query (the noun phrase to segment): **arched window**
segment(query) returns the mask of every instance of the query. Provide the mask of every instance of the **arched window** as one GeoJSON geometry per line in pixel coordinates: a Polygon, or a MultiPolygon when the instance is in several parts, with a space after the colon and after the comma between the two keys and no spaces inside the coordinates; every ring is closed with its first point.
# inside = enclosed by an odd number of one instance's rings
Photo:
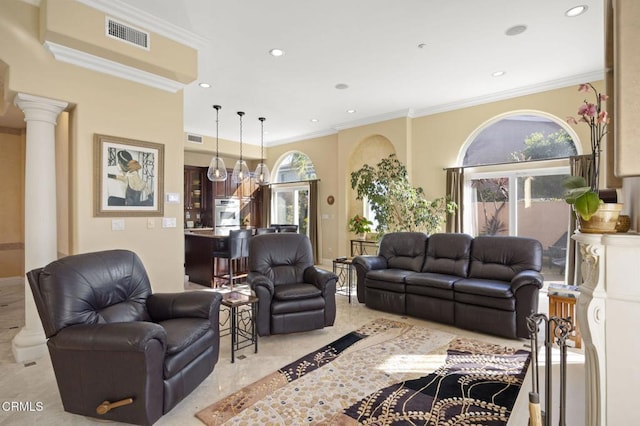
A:
{"type": "Polygon", "coordinates": [[[297,151],[286,154],[280,161],[274,172],[274,183],[296,182],[316,179],[317,175],[312,160],[305,154],[297,151]]]}
{"type": "MultiPolygon", "coordinates": [[[[545,249],[554,246],[561,248],[566,246],[570,208],[562,197],[564,190],[562,182],[569,173],[568,157],[578,154],[577,137],[572,129],[559,119],[543,113],[531,112],[505,114],[487,122],[472,134],[460,153],[459,160],[465,168],[464,231],[474,235],[513,235],[533,237],[539,240],[545,249]]],[[[545,259],[548,274],[556,274],[555,279],[562,279],[565,261],[563,255],[545,259]]]]}
{"type": "Polygon", "coordinates": [[[294,224],[298,226],[298,233],[309,234],[309,225],[310,185],[308,181],[316,180],[317,176],[313,162],[306,154],[295,151],[287,154],[281,158],[274,170],[274,182],[271,186],[271,224],[294,224]]]}

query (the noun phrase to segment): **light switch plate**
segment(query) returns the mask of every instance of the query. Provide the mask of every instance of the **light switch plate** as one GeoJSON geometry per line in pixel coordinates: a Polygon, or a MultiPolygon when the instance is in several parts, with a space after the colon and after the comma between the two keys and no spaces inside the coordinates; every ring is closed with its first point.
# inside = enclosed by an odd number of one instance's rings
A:
{"type": "Polygon", "coordinates": [[[177,225],[177,219],[174,217],[163,217],[162,220],[162,227],[165,228],[175,228],[177,225]]]}
{"type": "Polygon", "coordinates": [[[178,193],[166,193],[166,203],[169,204],[180,204],[180,194],[178,193]]]}
{"type": "Polygon", "coordinates": [[[111,226],[112,231],[121,231],[125,230],[125,220],[123,219],[112,219],[111,226]]]}

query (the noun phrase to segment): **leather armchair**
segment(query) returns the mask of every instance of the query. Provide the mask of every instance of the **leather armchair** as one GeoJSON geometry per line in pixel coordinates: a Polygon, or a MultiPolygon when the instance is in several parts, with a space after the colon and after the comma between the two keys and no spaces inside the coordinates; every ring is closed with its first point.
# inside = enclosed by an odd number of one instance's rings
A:
{"type": "Polygon", "coordinates": [[[137,424],[152,424],[195,389],[213,370],[219,356],[219,312],[221,297],[219,293],[203,291],[159,294],[152,294],[149,279],[140,259],[135,253],[122,249],[68,256],[26,273],[44,329],[55,375],[65,411],[91,417],[137,424]]]}
{"type": "Polygon", "coordinates": [[[335,294],[337,277],[334,273],[315,267],[309,238],[305,234],[289,233],[273,233],[253,236],[250,241],[249,275],[246,280],[259,298],[256,324],[259,336],[306,331],[332,326],[335,320],[336,312],[335,294]]]}

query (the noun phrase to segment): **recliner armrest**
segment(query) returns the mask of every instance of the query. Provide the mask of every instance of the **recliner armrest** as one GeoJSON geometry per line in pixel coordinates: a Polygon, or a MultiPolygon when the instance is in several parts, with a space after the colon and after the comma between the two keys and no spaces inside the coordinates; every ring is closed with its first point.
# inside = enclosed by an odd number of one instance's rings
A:
{"type": "Polygon", "coordinates": [[[166,348],[166,333],[163,327],[151,322],[140,321],[136,322],[96,324],[86,324],[71,326],[63,329],[56,335],[49,340],[49,344],[54,345],[57,350],[91,351],[128,352],[145,352],[148,342],[155,339],[161,342],[163,348],[166,348]]]}
{"type": "Polygon", "coordinates": [[[315,266],[309,266],[304,270],[303,277],[305,282],[313,284],[323,291],[323,294],[329,282],[333,281],[337,281],[338,277],[335,273],[319,268],[315,266]]]}
{"type": "Polygon", "coordinates": [[[517,290],[524,286],[529,285],[535,285],[539,289],[541,289],[543,285],[543,279],[542,275],[538,272],[531,270],[525,270],[517,274],[511,281],[511,291],[515,294],[517,290]]]}
{"type": "Polygon", "coordinates": [[[381,256],[375,255],[361,255],[353,258],[352,262],[354,266],[358,266],[362,267],[365,272],[372,270],[387,269],[388,267],[387,259],[381,256]]]}
{"type": "Polygon", "coordinates": [[[256,287],[262,287],[266,289],[271,297],[273,296],[274,292],[274,286],[273,282],[263,275],[255,272],[250,272],[247,276],[247,282],[252,290],[256,291],[256,287]]]}
{"type": "Polygon", "coordinates": [[[154,322],[164,321],[171,319],[192,317],[207,319],[218,318],[218,314],[222,297],[220,293],[216,292],[215,291],[188,291],[180,293],[163,293],[151,294],[147,300],[147,309],[149,314],[154,322]]]}

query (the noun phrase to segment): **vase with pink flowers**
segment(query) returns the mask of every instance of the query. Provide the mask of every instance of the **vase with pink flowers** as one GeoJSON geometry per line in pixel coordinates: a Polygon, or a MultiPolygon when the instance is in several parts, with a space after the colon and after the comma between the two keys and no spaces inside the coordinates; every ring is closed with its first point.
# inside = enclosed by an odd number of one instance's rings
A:
{"type": "Polygon", "coordinates": [[[606,233],[615,232],[615,227],[622,205],[617,203],[604,203],[599,195],[600,159],[603,139],[608,132],[608,126],[610,118],[603,104],[609,97],[605,94],[601,93],[590,83],[580,84],[578,91],[586,93],[595,93],[595,102],[585,99],[577,111],[578,117],[568,117],[566,122],[577,125],[584,122],[590,127],[590,144],[591,150],[588,169],[585,177],[581,176],[570,176],[564,181],[565,190],[565,201],[572,205],[578,221],[578,227],[581,232],[594,233],[606,233]]]}

